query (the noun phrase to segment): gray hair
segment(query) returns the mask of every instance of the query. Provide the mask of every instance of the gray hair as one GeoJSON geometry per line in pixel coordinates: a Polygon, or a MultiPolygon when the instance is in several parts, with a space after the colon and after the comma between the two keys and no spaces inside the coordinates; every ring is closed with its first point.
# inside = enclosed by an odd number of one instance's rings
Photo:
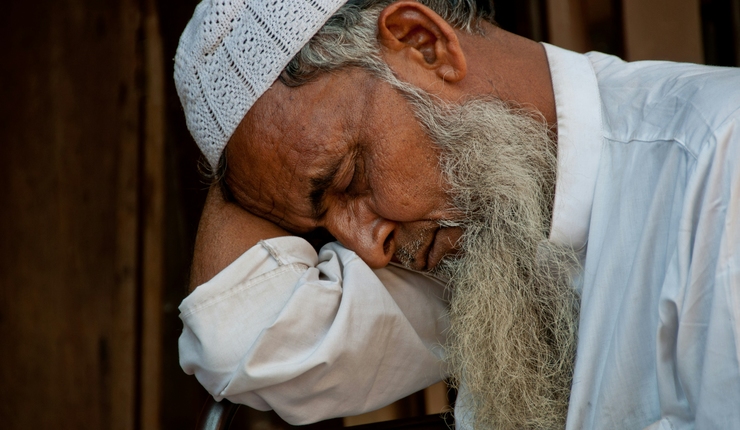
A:
{"type": "MultiPolygon", "coordinates": [[[[396,0],[350,0],[340,8],[312,38],[293,58],[281,74],[280,79],[287,86],[299,86],[315,78],[323,73],[347,67],[360,67],[383,78],[385,68],[379,55],[379,46],[377,40],[377,22],[380,12],[396,0]]],[[[481,21],[493,22],[492,7],[480,7],[475,0],[416,0],[433,10],[454,27],[470,33],[481,33],[481,21]]]]}

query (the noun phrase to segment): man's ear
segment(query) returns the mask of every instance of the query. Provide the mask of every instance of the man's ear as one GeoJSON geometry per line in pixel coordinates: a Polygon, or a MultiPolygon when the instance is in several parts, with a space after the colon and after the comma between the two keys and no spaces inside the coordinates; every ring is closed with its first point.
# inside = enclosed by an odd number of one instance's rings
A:
{"type": "Polygon", "coordinates": [[[455,31],[445,20],[432,10],[422,4],[412,1],[400,1],[390,5],[381,12],[378,22],[378,36],[380,44],[385,48],[383,55],[385,60],[397,74],[409,81],[414,81],[413,77],[418,78],[419,69],[413,66],[419,66],[447,82],[454,83],[463,79],[467,72],[467,64],[455,31]],[[405,72],[412,76],[403,76],[405,72]]]}

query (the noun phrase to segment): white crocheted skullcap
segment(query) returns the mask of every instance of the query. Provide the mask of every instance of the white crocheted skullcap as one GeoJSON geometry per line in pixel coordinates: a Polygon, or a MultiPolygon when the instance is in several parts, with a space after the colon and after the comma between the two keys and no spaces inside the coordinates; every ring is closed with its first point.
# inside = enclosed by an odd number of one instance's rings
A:
{"type": "Polygon", "coordinates": [[[216,168],[223,149],[244,116],[257,100],[274,82],[291,59],[347,0],[203,0],[196,8],[193,16],[181,36],[175,59],[174,77],[178,94],[184,109],[188,128],[212,168],[216,168]]]}

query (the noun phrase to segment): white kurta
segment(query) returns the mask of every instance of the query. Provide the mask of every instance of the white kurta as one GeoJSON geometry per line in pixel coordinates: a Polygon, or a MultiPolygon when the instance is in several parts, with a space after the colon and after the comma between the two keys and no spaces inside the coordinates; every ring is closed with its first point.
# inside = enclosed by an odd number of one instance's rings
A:
{"type": "MultiPolygon", "coordinates": [[[[584,271],[578,286],[582,295],[578,351],[567,428],[740,428],[740,147],[740,70],[660,62],[625,63],[616,58],[596,53],[580,55],[547,45],[558,116],[558,174],[551,241],[572,245],[584,257],[584,271]]],[[[445,374],[442,347],[446,325],[443,286],[429,277],[395,267],[372,271],[353,253],[336,244],[326,245],[318,256],[306,242],[297,238],[276,238],[253,247],[208,283],[197,288],[180,306],[184,329],[180,341],[180,363],[186,372],[194,375],[213,395],[260,409],[273,408],[290,423],[304,423],[373,410],[439,380],[445,374]]]]}

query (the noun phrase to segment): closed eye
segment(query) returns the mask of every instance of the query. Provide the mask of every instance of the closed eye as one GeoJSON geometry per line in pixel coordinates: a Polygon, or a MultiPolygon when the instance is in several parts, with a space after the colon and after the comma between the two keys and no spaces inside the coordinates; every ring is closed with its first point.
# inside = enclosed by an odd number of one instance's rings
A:
{"type": "Polygon", "coordinates": [[[339,159],[318,176],[311,179],[311,190],[309,194],[309,199],[311,203],[314,219],[321,219],[326,212],[327,208],[324,200],[328,190],[330,189],[341,167],[343,160],[339,159]]]}
{"type": "Polygon", "coordinates": [[[322,219],[328,211],[328,206],[326,200],[327,195],[330,194],[343,198],[348,196],[352,197],[362,191],[364,179],[364,162],[358,152],[353,154],[345,156],[335,161],[316,176],[310,179],[311,189],[308,196],[312,209],[312,217],[316,220],[322,219]],[[345,170],[342,166],[346,166],[345,170]]]}
{"type": "Polygon", "coordinates": [[[344,188],[343,192],[346,196],[353,197],[363,194],[366,191],[364,161],[362,156],[355,156],[355,163],[350,181],[348,183],[344,188]]]}

